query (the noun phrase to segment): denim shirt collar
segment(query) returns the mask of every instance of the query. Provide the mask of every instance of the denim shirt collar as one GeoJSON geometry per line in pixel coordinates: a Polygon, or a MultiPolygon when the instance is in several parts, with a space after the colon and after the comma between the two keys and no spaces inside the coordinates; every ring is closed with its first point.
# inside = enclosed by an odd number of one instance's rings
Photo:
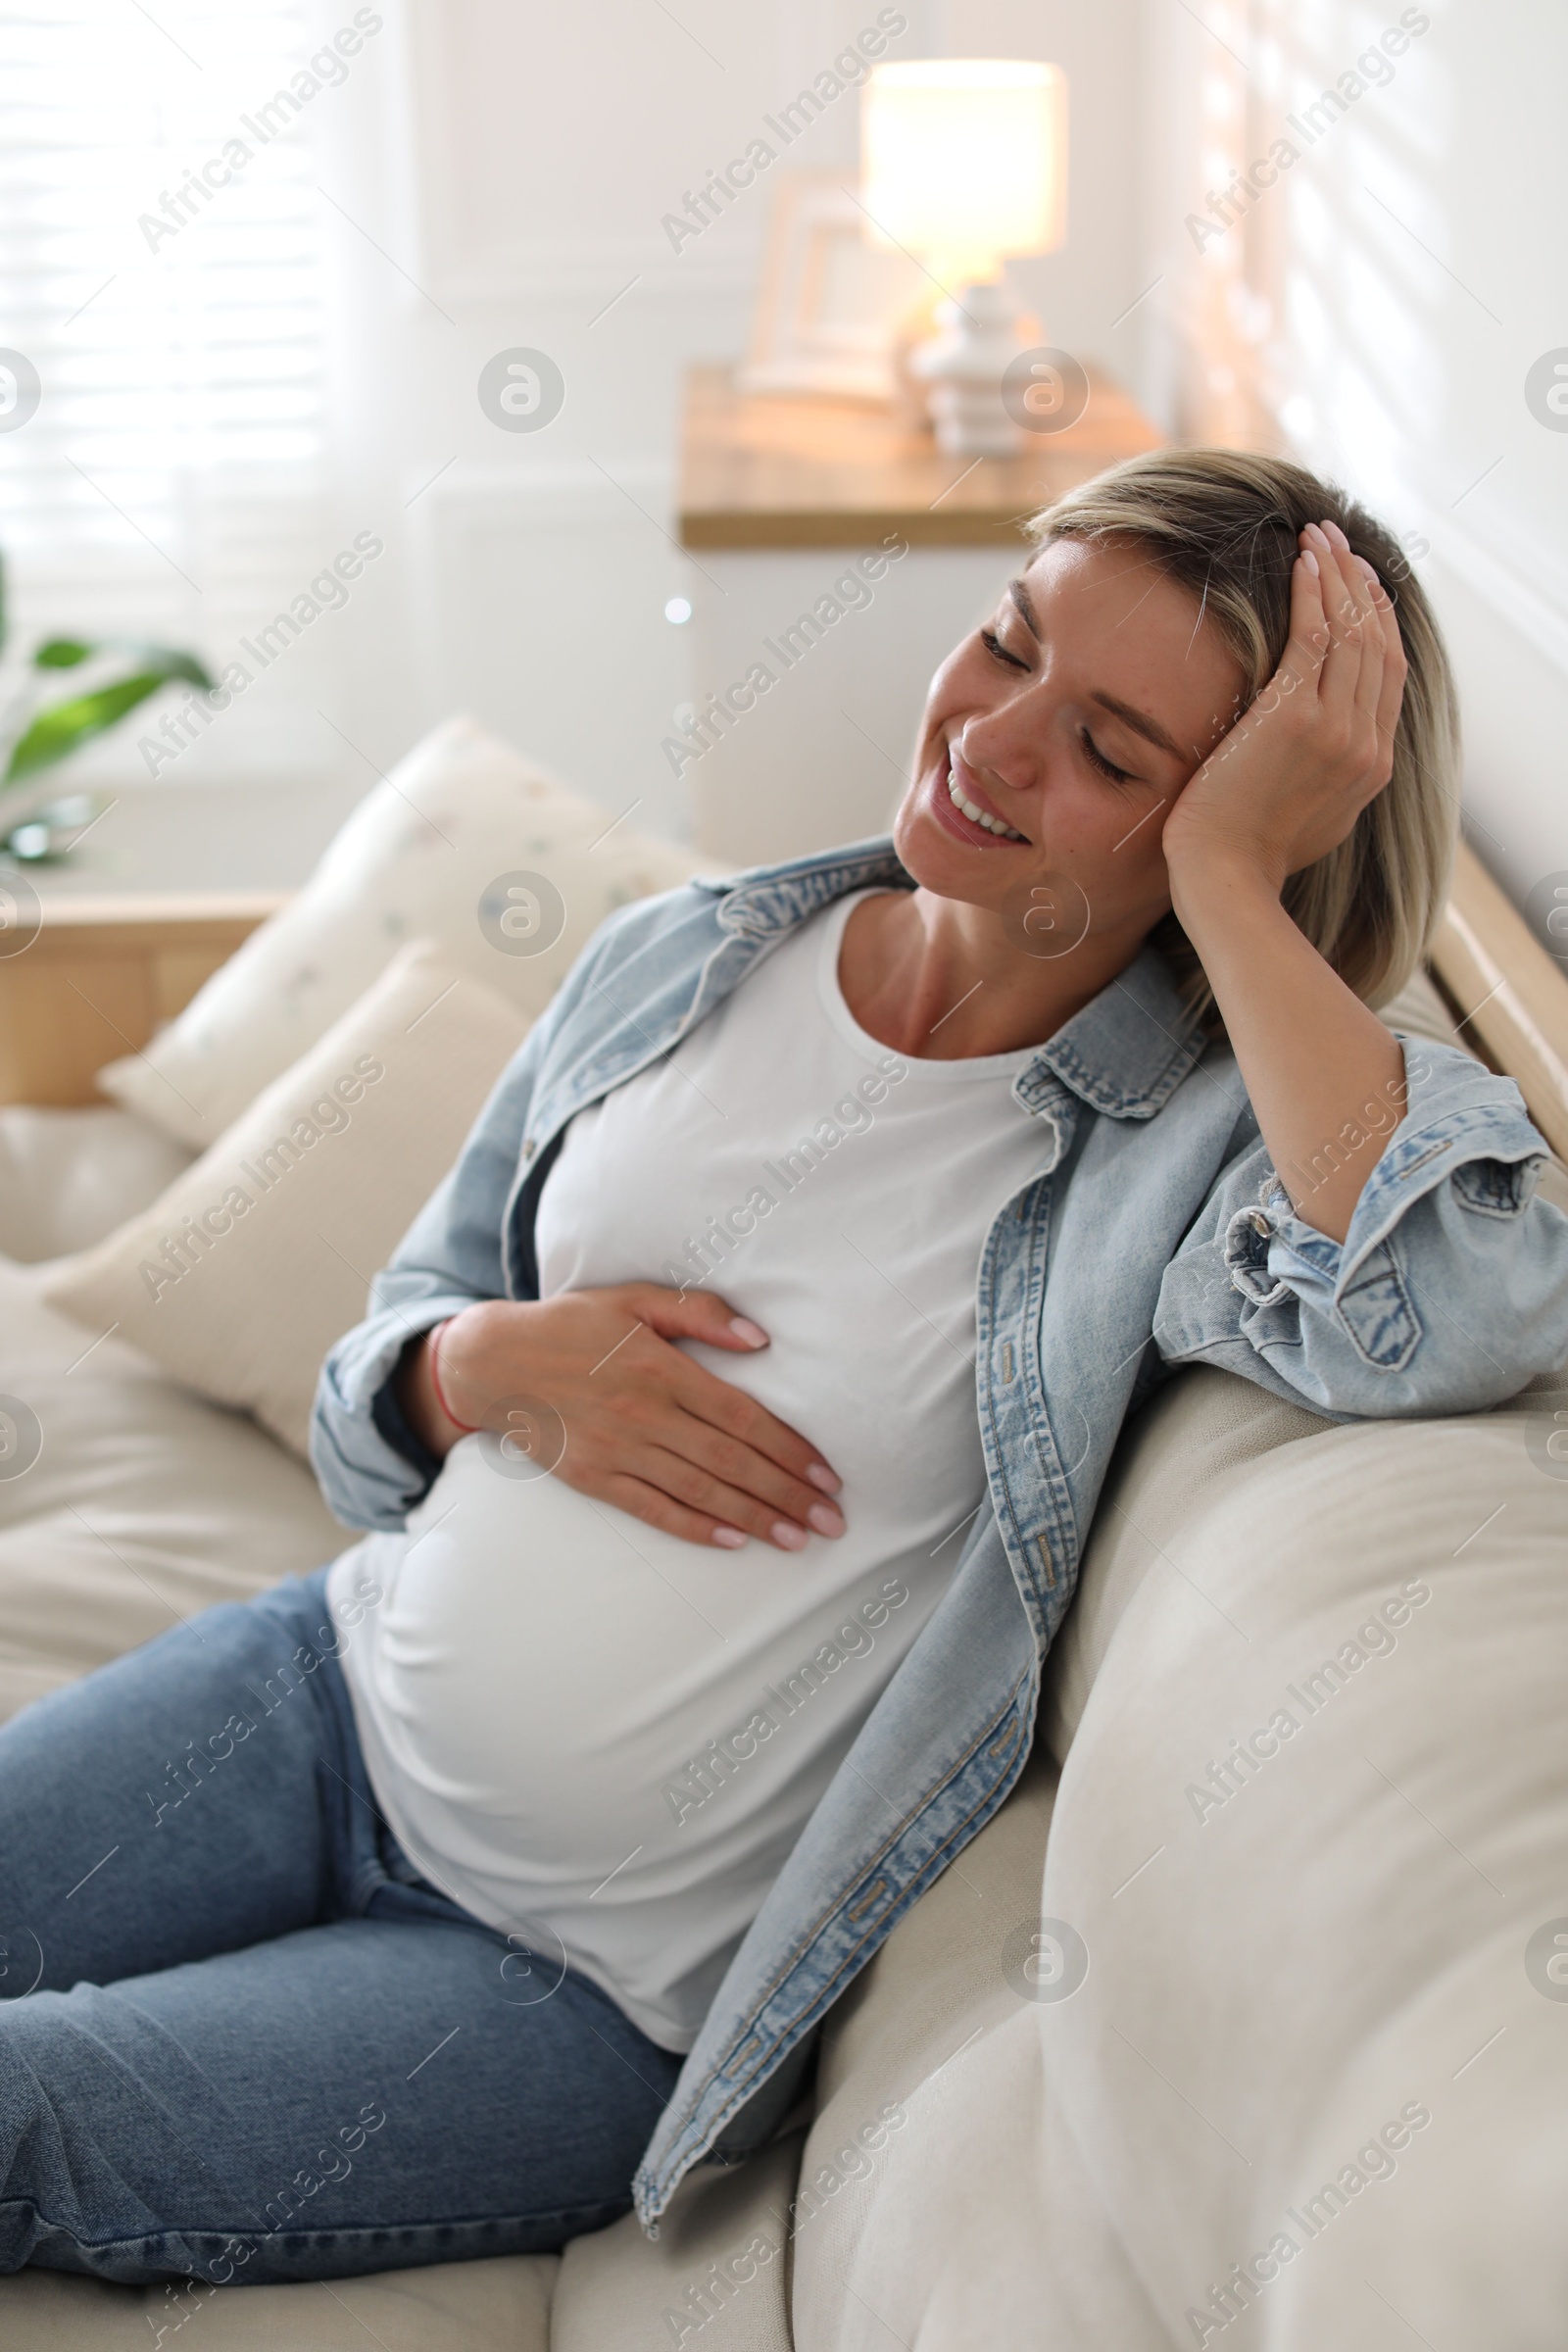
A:
{"type": "Polygon", "coordinates": [[[1018,1092],[1045,1083],[1044,1072],[1051,1072],[1097,1111],[1115,1118],[1149,1119],[1161,1108],[1203,1054],[1207,1041],[1200,1020],[1183,1001],[1164,956],[1147,943],[1130,964],[1054,1035],[1019,1080],[1018,1092]]]}
{"type": "MultiPolygon", "coordinates": [[[[1013,1091],[1023,1107],[1046,1113],[1063,1085],[1094,1110],[1114,1118],[1149,1119],[1160,1109],[1201,1055],[1207,1042],[1200,1022],[1182,999],[1166,959],[1147,944],[1129,966],[1059,1029],[1019,1075],[1013,1091]]],[[[833,900],[871,887],[913,889],[916,885],[886,836],[752,869],[732,877],[704,878],[698,887],[722,895],[716,917],[723,930],[760,944],[784,935],[833,900]]]]}

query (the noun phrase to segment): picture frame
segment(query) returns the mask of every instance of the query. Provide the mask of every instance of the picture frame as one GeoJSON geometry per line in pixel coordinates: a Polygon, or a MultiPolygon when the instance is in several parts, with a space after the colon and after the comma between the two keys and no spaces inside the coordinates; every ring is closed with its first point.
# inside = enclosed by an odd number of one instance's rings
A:
{"type": "Polygon", "coordinates": [[[847,399],[886,406],[898,391],[895,349],[901,326],[931,292],[927,274],[908,255],[870,243],[864,212],[856,200],[849,169],[783,173],[776,179],[748,349],[735,380],[741,392],[847,399]]]}

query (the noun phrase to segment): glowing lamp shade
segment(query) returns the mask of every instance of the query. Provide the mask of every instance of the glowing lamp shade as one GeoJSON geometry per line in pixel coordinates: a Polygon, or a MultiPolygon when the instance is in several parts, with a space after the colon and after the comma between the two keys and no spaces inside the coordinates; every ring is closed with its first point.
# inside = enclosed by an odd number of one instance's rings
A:
{"type": "Polygon", "coordinates": [[[1047,253],[1062,244],[1065,232],[1066,84],[1060,68],[1024,61],[930,60],[877,66],[867,79],[861,99],[862,197],[873,242],[897,244],[920,256],[941,260],[955,282],[992,278],[1006,256],[1047,253]]]}

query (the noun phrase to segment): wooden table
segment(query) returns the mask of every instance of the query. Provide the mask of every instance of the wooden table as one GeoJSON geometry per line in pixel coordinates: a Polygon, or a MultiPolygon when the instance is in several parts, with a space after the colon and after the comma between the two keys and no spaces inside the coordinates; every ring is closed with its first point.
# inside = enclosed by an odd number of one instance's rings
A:
{"type": "Polygon", "coordinates": [[[777,683],[689,762],[665,750],[692,794],[700,848],[739,866],[880,832],[890,820],[927,683],[935,666],[985,613],[1026,551],[1020,525],[1065,490],[1122,459],[1159,446],[1160,434],[1121,388],[1091,370],[1091,401],[1080,422],[1007,459],[952,459],[884,411],[846,401],[739,395],[726,368],[699,368],[688,378],[678,509],[681,545],[691,554],[690,702],[698,710],[763,663],[777,683]],[[864,602],[847,614],[797,663],[776,650],[844,574],[852,551],[901,550],[864,602]]]}
{"type": "Polygon", "coordinates": [[[680,540],[689,549],[855,547],[874,544],[895,530],[919,547],[998,547],[1015,537],[1018,521],[1119,460],[1160,446],[1161,436],[1125,391],[1091,369],[1089,406],[1078,423],[1054,435],[1038,435],[1018,457],[970,461],[940,454],[931,435],[903,428],[888,413],[858,402],[739,395],[727,368],[702,368],[688,376],[679,505],[680,540]]]}

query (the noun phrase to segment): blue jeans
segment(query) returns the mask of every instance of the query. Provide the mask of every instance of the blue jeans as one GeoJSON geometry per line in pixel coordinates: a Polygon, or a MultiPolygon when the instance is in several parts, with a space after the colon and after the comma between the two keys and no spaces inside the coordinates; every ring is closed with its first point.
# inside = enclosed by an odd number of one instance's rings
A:
{"type": "Polygon", "coordinates": [[[244,1604],[222,1604],[26,1709],[0,1732],[0,2271],[31,2264],[137,2283],[179,2275],[227,2284],[318,2279],[466,2258],[554,2249],[628,2210],[632,2173],[681,2067],[589,1983],[485,1926],[420,1880],[374,1810],[338,1656],[351,1636],[327,1610],[324,1569],[244,1604]]]}

